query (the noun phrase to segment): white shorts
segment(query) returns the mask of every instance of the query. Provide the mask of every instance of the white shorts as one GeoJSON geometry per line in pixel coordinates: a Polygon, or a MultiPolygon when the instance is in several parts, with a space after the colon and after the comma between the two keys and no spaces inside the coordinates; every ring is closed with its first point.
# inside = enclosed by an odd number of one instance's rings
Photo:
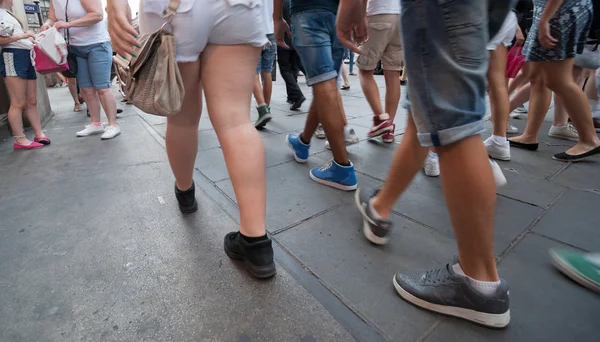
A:
{"type": "MultiPolygon", "coordinates": [[[[258,47],[265,45],[268,41],[266,36],[267,32],[266,22],[268,18],[263,18],[263,0],[181,0],[177,13],[173,18],[171,26],[167,25],[167,31],[172,32],[176,39],[176,61],[181,62],[195,62],[207,44],[224,45],[231,45],[248,44],[258,47]]],[[[140,0],[139,22],[141,34],[148,34],[160,28],[167,21],[164,12],[170,0],[140,0]]]]}
{"type": "Polygon", "coordinates": [[[517,25],[518,25],[516,14],[512,11],[510,11],[497,34],[491,39],[486,48],[489,51],[493,51],[501,44],[507,47],[511,45],[516,34],[517,25]]]}

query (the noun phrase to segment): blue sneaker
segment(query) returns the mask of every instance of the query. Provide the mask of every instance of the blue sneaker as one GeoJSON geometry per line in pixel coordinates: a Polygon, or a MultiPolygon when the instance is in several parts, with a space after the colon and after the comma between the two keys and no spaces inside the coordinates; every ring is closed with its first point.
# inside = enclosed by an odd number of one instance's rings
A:
{"type": "Polygon", "coordinates": [[[315,182],[346,191],[352,191],[357,189],[357,181],[353,164],[349,166],[342,166],[338,164],[332,159],[320,168],[315,168],[310,171],[310,176],[315,182]]]}
{"type": "Polygon", "coordinates": [[[310,146],[305,144],[300,140],[299,135],[289,134],[286,137],[286,141],[289,147],[294,151],[294,155],[295,159],[298,163],[306,163],[308,159],[310,146]]]}

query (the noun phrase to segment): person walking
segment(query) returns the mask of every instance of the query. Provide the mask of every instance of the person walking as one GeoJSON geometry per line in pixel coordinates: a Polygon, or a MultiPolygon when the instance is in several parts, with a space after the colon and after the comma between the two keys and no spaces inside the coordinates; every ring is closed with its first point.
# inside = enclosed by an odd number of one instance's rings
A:
{"type": "MultiPolygon", "coordinates": [[[[389,218],[395,202],[408,186],[425,161],[430,147],[434,146],[438,153],[442,174],[441,181],[458,247],[458,256],[442,267],[420,272],[399,271],[393,278],[394,288],[403,299],[419,307],[472,321],[486,326],[498,328],[506,327],[510,321],[508,283],[499,278],[493,249],[494,214],[496,194],[495,176],[479,133],[483,130],[483,118],[486,108],[485,101],[487,61],[486,43],[499,29],[509,10],[510,0],[468,0],[449,2],[433,0],[402,0],[401,26],[408,77],[409,93],[407,127],[401,143],[395,153],[387,179],[381,188],[371,191],[361,188],[355,194],[356,203],[363,217],[363,228],[366,238],[376,244],[388,243],[393,223],[389,218]]],[[[356,51],[367,35],[363,0],[340,0],[337,29],[341,42],[356,51]]]]}
{"type": "Polygon", "coordinates": [[[102,140],[111,139],[122,133],[116,122],[117,109],[115,97],[111,89],[110,78],[112,63],[112,48],[103,13],[101,0],[51,0],[47,20],[40,30],[44,31],[51,27],[64,31],[69,49],[69,53],[76,55],[77,65],[77,82],[87,106],[92,122],[82,130],[76,133],[78,137],[82,137],[100,134],[102,140]],[[100,111],[102,105],[108,119],[108,127],[104,127],[100,120],[100,111]]]}
{"type": "Polygon", "coordinates": [[[272,88],[272,83],[274,79],[273,71],[275,63],[277,48],[273,33],[274,32],[273,13],[273,0],[265,0],[263,8],[268,42],[264,47],[261,53],[257,66],[253,92],[257,105],[258,118],[255,123],[255,128],[262,128],[272,119],[270,106],[271,102],[272,88]]]}
{"type": "Polygon", "coordinates": [[[52,141],[43,133],[37,106],[37,75],[30,58],[30,53],[34,46],[33,39],[34,33],[30,31],[24,32],[21,22],[8,10],[13,4],[13,0],[0,0],[0,21],[5,24],[3,29],[0,33],[0,48],[1,52],[0,65],[0,72],[6,84],[9,93],[10,103],[8,118],[14,139],[13,149],[33,149],[49,145],[52,141]],[[34,141],[30,141],[24,134],[22,116],[24,110],[35,134],[34,141]]]}
{"type": "MultiPolygon", "coordinates": [[[[277,59],[281,74],[286,84],[287,102],[291,104],[290,110],[295,110],[299,109],[306,99],[298,84],[297,78],[298,80],[297,72],[299,69],[300,58],[293,45],[291,38],[286,36],[284,39],[286,44],[289,48],[277,46],[277,59]]],[[[282,12],[283,17],[286,22],[290,22],[289,0],[284,0],[282,12]]]]}
{"type": "MultiPolygon", "coordinates": [[[[181,3],[177,12],[172,18],[172,32],[176,40],[176,58],[185,89],[185,95],[181,112],[167,118],[166,141],[166,150],[175,180],[175,195],[182,213],[193,213],[198,209],[193,178],[194,165],[198,149],[198,129],[202,108],[202,93],[204,92],[211,121],[220,142],[240,211],[240,226],[238,231],[227,234],[224,240],[224,249],[229,258],[242,260],[249,273],[258,278],[272,277],[276,273],[272,244],[265,228],[266,206],[265,153],[260,136],[250,120],[251,101],[257,63],[262,49],[268,42],[266,29],[263,24],[266,19],[262,2],[256,2],[251,7],[249,2],[239,2],[231,7],[227,1],[198,0],[181,3]]],[[[115,48],[120,55],[134,54],[137,41],[134,37],[136,33],[125,14],[126,1],[108,0],[109,29],[115,48]]],[[[180,2],[175,0],[160,0],[140,3],[139,20],[140,33],[150,33],[160,28],[166,21],[163,12],[180,2]]]]}

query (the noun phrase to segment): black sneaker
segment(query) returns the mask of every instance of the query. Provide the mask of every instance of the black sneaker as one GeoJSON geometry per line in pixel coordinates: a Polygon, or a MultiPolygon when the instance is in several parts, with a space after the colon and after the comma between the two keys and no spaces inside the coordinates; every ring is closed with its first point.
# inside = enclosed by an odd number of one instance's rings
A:
{"type": "Polygon", "coordinates": [[[185,214],[196,212],[198,208],[198,205],[195,196],[195,183],[192,183],[192,186],[188,190],[182,191],[178,189],[175,183],[175,193],[179,206],[180,211],[185,214]]]}
{"type": "Polygon", "coordinates": [[[440,268],[414,274],[398,273],[393,277],[393,284],[398,294],[407,301],[422,308],[446,315],[462,318],[488,327],[499,328],[505,327],[510,323],[509,294],[507,281],[501,279],[500,284],[495,293],[491,295],[482,294],[472,287],[468,278],[455,274],[452,267],[459,260],[455,258],[453,263],[440,268]]]}
{"type": "Polygon", "coordinates": [[[226,253],[230,258],[238,260],[243,260],[246,268],[254,277],[263,279],[274,276],[276,272],[275,264],[273,258],[272,240],[269,238],[257,242],[249,243],[245,241],[240,232],[231,232],[226,235],[224,241],[224,249],[226,253]]]}
{"type": "Polygon", "coordinates": [[[291,105],[290,110],[298,110],[306,99],[303,95],[302,97],[292,102],[292,107],[291,105]]]}
{"type": "Polygon", "coordinates": [[[266,104],[258,107],[257,108],[258,113],[259,117],[255,123],[255,128],[262,128],[270,121],[272,117],[271,118],[270,108],[266,104]]]}
{"type": "Polygon", "coordinates": [[[376,195],[379,191],[379,188],[369,192],[359,188],[356,192],[355,199],[356,204],[363,217],[363,232],[366,238],[371,242],[378,245],[386,245],[389,241],[389,235],[392,228],[392,223],[390,220],[381,218],[380,219],[376,218],[370,205],[369,204],[370,199],[376,195]]]}

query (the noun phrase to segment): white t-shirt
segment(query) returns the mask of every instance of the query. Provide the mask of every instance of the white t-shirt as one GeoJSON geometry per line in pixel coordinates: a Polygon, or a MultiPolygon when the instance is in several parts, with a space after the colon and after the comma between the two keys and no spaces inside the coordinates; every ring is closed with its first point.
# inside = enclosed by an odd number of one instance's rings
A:
{"type": "MultiPolygon", "coordinates": [[[[104,20],[91,26],[83,27],[73,27],[69,29],[69,41],[68,43],[74,46],[85,46],[100,43],[109,42],[110,38],[107,27],[107,24],[104,20]]],[[[81,18],[87,14],[81,3],[81,0],[52,0],[56,17],[60,21],[66,21],[65,10],[68,1],[68,11],[67,13],[69,21],[73,21],[77,19],[81,18]]]]}
{"type": "MultiPolygon", "coordinates": [[[[0,8],[0,21],[5,22],[14,26],[13,36],[24,33],[24,31],[17,20],[11,15],[5,10],[7,9],[0,8]]],[[[1,48],[7,48],[24,49],[29,50],[33,49],[33,43],[26,39],[22,39],[17,41],[1,46],[1,48]]]]}
{"type": "Polygon", "coordinates": [[[400,0],[369,0],[367,4],[367,16],[382,14],[400,14],[401,7],[400,0]]]}
{"type": "Polygon", "coordinates": [[[274,32],[274,23],[273,19],[274,5],[274,1],[272,0],[264,0],[263,2],[264,16],[266,16],[265,21],[267,30],[267,34],[273,34],[274,32]]]}

